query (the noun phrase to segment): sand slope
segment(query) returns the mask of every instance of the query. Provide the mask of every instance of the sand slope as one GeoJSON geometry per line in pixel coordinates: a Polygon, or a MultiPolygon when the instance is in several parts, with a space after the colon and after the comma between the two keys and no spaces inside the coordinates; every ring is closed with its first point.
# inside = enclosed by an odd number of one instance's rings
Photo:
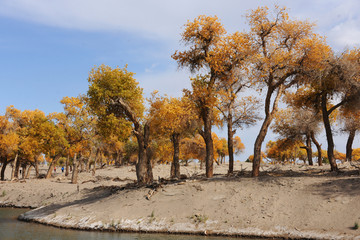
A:
{"type": "MultiPolygon", "coordinates": [[[[351,229],[356,221],[360,223],[360,178],[357,171],[346,165],[340,166],[343,171],[339,174],[328,172],[329,166],[313,167],[299,165],[293,166],[280,166],[268,165],[262,167],[262,176],[254,179],[250,177],[251,165],[246,163],[237,163],[235,176],[226,176],[227,165],[216,166],[214,179],[205,179],[198,165],[192,164],[188,167],[181,166],[181,172],[189,177],[185,180],[175,181],[160,181],[152,186],[139,188],[134,184],[135,174],[133,166],[102,169],[93,176],[89,173],[80,173],[78,185],[70,184],[69,179],[60,174],[50,180],[40,179],[28,179],[23,182],[0,182],[0,205],[6,205],[40,207],[21,216],[21,219],[35,221],[58,226],[85,229],[98,229],[205,234],[243,236],[255,236],[327,239],[360,239],[360,230],[351,229]],[[149,192],[154,194],[147,200],[149,192]]],[[[154,167],[155,179],[169,177],[170,166],[163,165],[154,167]]]]}

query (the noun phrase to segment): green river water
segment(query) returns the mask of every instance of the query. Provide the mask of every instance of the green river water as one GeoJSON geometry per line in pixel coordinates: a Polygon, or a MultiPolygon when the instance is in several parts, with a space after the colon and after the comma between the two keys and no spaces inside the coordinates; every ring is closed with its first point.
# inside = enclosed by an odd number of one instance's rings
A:
{"type": "Polygon", "coordinates": [[[0,240],[113,240],[117,239],[120,240],[188,240],[186,239],[195,240],[220,240],[224,239],[229,240],[233,240],[236,238],[216,237],[195,236],[185,235],[176,235],[154,234],[121,233],[86,231],[81,231],[64,229],[33,223],[18,221],[17,216],[29,210],[25,209],[7,208],[0,208],[0,240]]]}

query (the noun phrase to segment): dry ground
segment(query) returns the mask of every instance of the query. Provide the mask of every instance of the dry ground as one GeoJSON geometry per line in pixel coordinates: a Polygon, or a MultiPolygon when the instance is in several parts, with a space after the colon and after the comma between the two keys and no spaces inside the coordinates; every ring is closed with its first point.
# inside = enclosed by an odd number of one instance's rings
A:
{"type": "MultiPolygon", "coordinates": [[[[0,205],[40,207],[21,216],[22,219],[35,221],[58,226],[75,228],[184,233],[219,234],[238,236],[259,236],[293,238],[340,239],[360,239],[360,230],[353,229],[356,222],[360,223],[360,181],[359,172],[348,165],[340,165],[341,173],[329,173],[329,166],[315,167],[300,165],[263,165],[261,177],[250,178],[251,164],[237,162],[235,166],[236,173],[232,176],[226,176],[227,164],[215,167],[215,177],[207,180],[197,164],[191,164],[187,167],[181,166],[181,173],[188,176],[187,180],[172,181],[166,180],[158,181],[151,186],[138,188],[134,183],[136,177],[134,166],[128,166],[117,168],[111,167],[98,170],[94,176],[89,173],[79,173],[79,184],[70,184],[70,178],[58,173],[50,180],[33,178],[15,182],[6,181],[0,182],[0,205]],[[147,197],[150,191],[151,197],[147,197]]],[[[170,165],[159,165],[154,168],[154,179],[168,178],[170,165]]]]}

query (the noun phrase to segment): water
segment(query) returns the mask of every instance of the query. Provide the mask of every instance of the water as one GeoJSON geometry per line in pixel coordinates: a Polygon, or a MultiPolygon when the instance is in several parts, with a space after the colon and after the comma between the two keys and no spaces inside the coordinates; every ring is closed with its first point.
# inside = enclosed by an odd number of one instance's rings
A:
{"type": "Polygon", "coordinates": [[[151,240],[221,240],[225,239],[230,240],[234,240],[234,238],[214,237],[195,236],[183,235],[146,234],[125,233],[82,231],[63,229],[40,224],[18,221],[17,216],[29,210],[26,209],[0,208],[0,239],[5,240],[76,240],[151,240]]]}

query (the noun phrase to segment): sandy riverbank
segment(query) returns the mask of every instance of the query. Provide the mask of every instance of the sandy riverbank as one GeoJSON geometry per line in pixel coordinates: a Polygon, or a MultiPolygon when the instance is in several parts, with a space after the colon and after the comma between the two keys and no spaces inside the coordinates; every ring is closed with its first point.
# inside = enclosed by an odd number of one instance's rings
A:
{"type": "MultiPolygon", "coordinates": [[[[247,163],[236,163],[234,176],[225,176],[228,165],[215,166],[215,178],[206,180],[198,165],[192,164],[187,167],[181,166],[181,173],[187,175],[188,179],[175,182],[167,181],[159,182],[151,187],[137,188],[134,184],[135,177],[134,166],[100,169],[94,177],[89,173],[79,173],[79,185],[70,184],[69,178],[60,173],[50,180],[32,178],[15,182],[6,181],[0,182],[0,205],[37,208],[21,216],[20,219],[69,228],[155,232],[188,233],[239,236],[253,236],[326,239],[360,239],[360,230],[353,230],[355,222],[360,223],[360,179],[358,171],[347,165],[339,165],[342,170],[340,174],[328,172],[329,166],[319,167],[312,167],[300,165],[292,166],[280,166],[268,165],[262,167],[262,176],[256,179],[250,178],[251,165],[247,163]],[[147,200],[148,193],[154,191],[153,195],[147,200]]],[[[154,168],[154,179],[168,178],[170,166],[159,165],[154,168]]]]}

